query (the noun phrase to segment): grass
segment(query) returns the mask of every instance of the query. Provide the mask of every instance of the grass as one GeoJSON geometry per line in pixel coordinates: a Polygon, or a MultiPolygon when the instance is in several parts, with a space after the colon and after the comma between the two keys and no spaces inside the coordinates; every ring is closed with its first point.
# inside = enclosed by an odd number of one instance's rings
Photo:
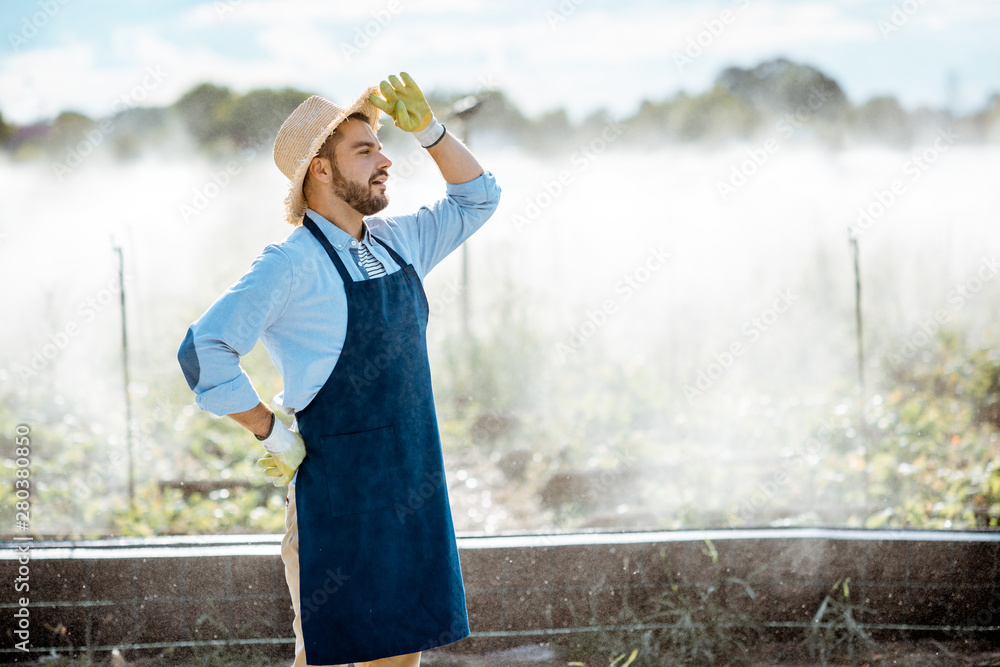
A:
{"type": "MultiPolygon", "coordinates": [[[[589,655],[605,656],[614,664],[612,656],[633,655],[637,665],[708,665],[745,663],[749,661],[750,649],[761,638],[763,628],[746,610],[758,597],[749,580],[761,573],[766,567],[759,568],[750,574],[746,580],[728,575],[726,568],[719,563],[718,552],[711,540],[705,540],[704,555],[711,560],[709,582],[699,584],[675,577],[669,564],[664,561],[662,565],[670,583],[653,601],[651,609],[644,613],[635,610],[630,603],[627,587],[623,595],[623,609],[613,618],[602,617],[593,606],[589,618],[582,618],[571,608],[575,625],[608,626],[641,626],[638,630],[606,629],[576,636],[566,650],[570,657],[589,655]]],[[[596,599],[594,593],[604,585],[602,580],[591,594],[590,600],[596,599]]]]}
{"type": "Polygon", "coordinates": [[[813,617],[811,626],[805,631],[799,647],[810,659],[819,661],[819,665],[828,665],[832,659],[848,659],[852,665],[870,659],[878,648],[877,644],[865,631],[861,625],[858,617],[874,611],[850,601],[849,577],[838,581],[827,594],[813,617]]]}

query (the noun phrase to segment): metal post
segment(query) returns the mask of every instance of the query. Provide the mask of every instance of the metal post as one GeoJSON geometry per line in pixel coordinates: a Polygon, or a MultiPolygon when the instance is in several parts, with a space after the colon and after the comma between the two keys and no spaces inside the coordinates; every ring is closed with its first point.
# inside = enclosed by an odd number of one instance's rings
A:
{"type": "MultiPolygon", "coordinates": [[[[471,316],[469,258],[468,243],[463,243],[461,247],[461,287],[460,302],[463,337],[465,341],[470,341],[470,324],[471,316]]],[[[446,120],[456,119],[461,122],[461,129],[459,138],[465,145],[469,146],[471,132],[468,121],[479,108],[481,101],[478,97],[472,95],[461,98],[454,103],[446,120]]]]}
{"type": "MultiPolygon", "coordinates": [[[[471,315],[470,292],[469,253],[469,244],[466,242],[461,245],[461,312],[463,337],[465,341],[470,341],[470,325],[471,315]]],[[[462,130],[462,141],[468,148],[470,133],[467,123],[463,123],[462,130]]]]}
{"type": "Polygon", "coordinates": [[[123,252],[121,246],[115,245],[113,250],[117,253],[119,279],[122,340],[122,354],[126,424],[125,429],[128,464],[128,490],[129,506],[131,510],[135,510],[134,459],[134,453],[132,423],[132,407],[130,391],[130,375],[127,332],[125,284],[123,252]]]}
{"type": "MultiPolygon", "coordinates": [[[[468,241],[461,245],[460,251],[461,263],[460,290],[460,296],[459,294],[463,340],[467,342],[470,340],[470,331],[471,309],[469,298],[470,285],[469,264],[469,258],[468,241]]],[[[469,143],[469,130],[466,124],[462,122],[458,139],[468,147],[469,143]]]]}
{"type": "Polygon", "coordinates": [[[859,385],[862,403],[866,394],[864,368],[863,329],[861,305],[861,281],[859,263],[859,250],[858,237],[855,230],[849,229],[850,241],[853,257],[855,281],[855,305],[858,366],[858,373],[859,385]]]}
{"type": "Polygon", "coordinates": [[[470,335],[470,310],[471,308],[469,300],[469,267],[468,248],[467,244],[463,243],[461,257],[461,308],[463,337],[468,342],[470,335]]]}
{"type": "MultiPolygon", "coordinates": [[[[857,431],[864,470],[868,471],[868,448],[871,441],[867,422],[865,416],[866,391],[864,367],[863,327],[861,301],[860,250],[857,230],[849,226],[848,233],[853,256],[855,284],[855,309],[858,374],[858,426],[857,431]]],[[[867,506],[869,501],[869,485],[871,480],[869,475],[867,482],[862,487],[862,502],[867,506]]]]}

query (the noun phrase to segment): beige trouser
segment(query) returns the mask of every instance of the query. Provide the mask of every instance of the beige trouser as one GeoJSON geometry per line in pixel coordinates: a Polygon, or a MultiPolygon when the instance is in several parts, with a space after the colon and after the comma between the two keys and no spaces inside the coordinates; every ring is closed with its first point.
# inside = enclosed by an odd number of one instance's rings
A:
{"type": "MultiPolygon", "coordinates": [[[[293,627],[296,640],[295,647],[295,660],[292,667],[309,667],[306,663],[300,616],[299,583],[298,550],[298,538],[295,497],[295,483],[288,485],[288,491],[285,524],[286,532],[282,541],[281,556],[285,566],[285,574],[292,598],[294,613],[293,627]]],[[[368,662],[353,663],[358,667],[420,667],[420,652],[411,654],[380,659],[368,662]]],[[[346,667],[346,665],[328,666],[331,667],[346,667]]]]}

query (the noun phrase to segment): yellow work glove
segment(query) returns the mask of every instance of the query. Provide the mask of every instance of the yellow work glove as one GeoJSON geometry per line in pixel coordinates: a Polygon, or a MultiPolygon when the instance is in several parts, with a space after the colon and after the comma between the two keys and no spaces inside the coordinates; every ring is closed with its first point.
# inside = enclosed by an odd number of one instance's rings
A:
{"type": "Polygon", "coordinates": [[[409,74],[401,71],[399,79],[394,75],[390,75],[387,81],[382,81],[379,86],[383,97],[373,94],[369,95],[368,101],[394,119],[396,126],[405,131],[413,133],[422,131],[430,125],[433,118],[433,114],[422,92],[409,74]]]}
{"type": "Polygon", "coordinates": [[[264,474],[273,485],[280,487],[289,485],[291,481],[291,476],[287,476],[277,467],[278,465],[272,454],[266,452],[265,456],[257,460],[257,465],[263,468],[264,474]]]}
{"type": "Polygon", "coordinates": [[[299,433],[290,430],[274,417],[271,433],[261,441],[267,453],[264,457],[258,460],[257,464],[264,469],[265,475],[270,478],[275,486],[285,486],[289,484],[296,470],[303,460],[306,454],[304,441],[299,433]]]}
{"type": "Polygon", "coordinates": [[[374,105],[392,117],[397,127],[412,134],[424,148],[433,147],[444,138],[445,127],[436,120],[423,94],[410,76],[404,72],[400,74],[402,81],[394,75],[390,76],[388,81],[381,81],[380,88],[383,98],[371,93],[368,100],[374,105]]]}

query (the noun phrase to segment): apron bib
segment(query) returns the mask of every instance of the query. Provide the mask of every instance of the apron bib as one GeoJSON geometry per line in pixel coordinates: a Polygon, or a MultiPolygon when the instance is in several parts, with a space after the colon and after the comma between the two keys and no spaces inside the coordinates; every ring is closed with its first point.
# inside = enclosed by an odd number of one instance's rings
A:
{"type": "Polygon", "coordinates": [[[299,538],[300,600],[326,600],[301,619],[307,664],[347,664],[418,652],[460,640],[469,634],[463,582],[446,486],[426,345],[428,305],[422,285],[412,265],[379,240],[402,270],[377,278],[355,282],[328,240],[307,215],[304,224],[324,248],[343,280],[349,309],[344,347],[330,377],[310,404],[295,415],[306,446],[306,456],[299,468],[295,485],[299,538]]]}

